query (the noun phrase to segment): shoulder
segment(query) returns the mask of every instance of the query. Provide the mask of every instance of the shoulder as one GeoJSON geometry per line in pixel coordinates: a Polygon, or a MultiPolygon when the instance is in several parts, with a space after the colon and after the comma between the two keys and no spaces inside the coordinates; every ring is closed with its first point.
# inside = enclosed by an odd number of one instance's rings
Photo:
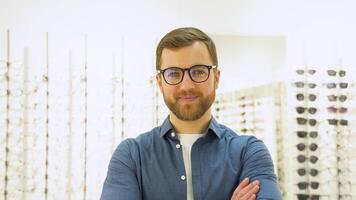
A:
{"type": "Polygon", "coordinates": [[[159,127],[155,127],[149,131],[140,134],[135,138],[127,138],[122,141],[118,146],[115,151],[114,154],[123,153],[127,153],[134,154],[143,149],[149,148],[152,144],[155,139],[159,137],[159,127]]]}
{"type": "Polygon", "coordinates": [[[223,139],[233,144],[231,145],[243,147],[259,145],[257,144],[261,142],[263,143],[259,138],[258,140],[255,136],[249,135],[243,135],[236,132],[228,127],[224,125],[220,124],[220,129],[223,133],[223,139]]]}
{"type": "Polygon", "coordinates": [[[231,153],[235,153],[235,157],[237,152],[240,153],[241,158],[248,156],[257,152],[266,152],[268,153],[266,146],[263,142],[263,141],[251,135],[242,135],[238,133],[237,133],[228,127],[224,125],[220,124],[220,130],[224,132],[223,136],[225,136],[223,138],[228,145],[231,153]]]}

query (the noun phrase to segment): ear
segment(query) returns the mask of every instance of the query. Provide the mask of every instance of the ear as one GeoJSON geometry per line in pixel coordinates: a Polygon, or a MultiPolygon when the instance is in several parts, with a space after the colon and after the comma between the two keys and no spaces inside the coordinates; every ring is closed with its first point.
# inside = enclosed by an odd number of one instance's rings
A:
{"type": "Polygon", "coordinates": [[[218,69],[217,68],[214,72],[214,80],[215,82],[214,86],[215,84],[215,89],[217,89],[219,85],[220,75],[220,70],[218,69]]]}
{"type": "Polygon", "coordinates": [[[156,80],[157,84],[159,87],[162,94],[163,94],[162,83],[162,78],[160,74],[156,74],[156,80]]]}

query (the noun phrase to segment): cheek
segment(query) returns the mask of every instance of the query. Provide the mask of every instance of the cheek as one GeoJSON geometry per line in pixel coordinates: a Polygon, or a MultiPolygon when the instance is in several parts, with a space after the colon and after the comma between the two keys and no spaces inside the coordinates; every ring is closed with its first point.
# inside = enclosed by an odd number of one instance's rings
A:
{"type": "Polygon", "coordinates": [[[210,81],[206,84],[204,89],[206,89],[203,91],[208,91],[206,92],[211,93],[214,89],[215,91],[215,82],[214,81],[216,80],[212,79],[210,80],[208,80],[210,81]]]}
{"type": "Polygon", "coordinates": [[[209,83],[211,82],[204,84],[206,85],[202,85],[202,86],[197,88],[197,89],[201,94],[203,97],[207,97],[208,96],[212,93],[214,89],[214,85],[213,84],[215,83],[209,83]]]}
{"type": "Polygon", "coordinates": [[[171,87],[169,87],[163,86],[162,90],[163,88],[163,95],[169,98],[174,98],[171,96],[174,96],[175,89],[171,87]]]}

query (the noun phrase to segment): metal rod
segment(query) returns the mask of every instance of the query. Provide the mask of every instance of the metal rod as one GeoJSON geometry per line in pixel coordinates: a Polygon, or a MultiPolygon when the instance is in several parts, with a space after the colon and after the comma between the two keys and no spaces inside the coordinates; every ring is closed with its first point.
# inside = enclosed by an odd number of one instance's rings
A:
{"type": "Polygon", "coordinates": [[[67,185],[67,189],[66,193],[68,194],[68,200],[71,200],[72,195],[71,191],[72,183],[72,161],[73,141],[73,122],[72,124],[73,116],[73,95],[72,97],[73,91],[73,71],[72,56],[72,52],[73,51],[69,50],[69,65],[68,94],[68,147],[67,156],[68,160],[67,173],[68,180],[67,185]]]}
{"type": "Polygon", "coordinates": [[[9,128],[9,118],[10,98],[9,100],[10,92],[10,81],[9,77],[10,65],[10,32],[11,31],[7,30],[7,48],[6,53],[7,51],[6,64],[6,75],[5,73],[6,79],[6,89],[7,93],[6,98],[6,126],[5,133],[6,131],[5,142],[5,168],[4,172],[5,176],[4,185],[4,200],[7,200],[8,194],[8,179],[9,157],[9,135],[10,137],[9,128]]]}
{"type": "Polygon", "coordinates": [[[46,86],[46,124],[45,128],[46,136],[46,145],[45,160],[46,158],[45,167],[45,187],[44,191],[45,195],[45,200],[49,199],[48,198],[48,179],[49,173],[48,175],[49,167],[49,36],[47,31],[46,36],[46,73],[43,78],[45,82],[46,86]]]}
{"type": "Polygon", "coordinates": [[[87,127],[88,116],[87,113],[87,97],[88,90],[87,81],[88,83],[87,76],[87,66],[88,68],[87,59],[87,36],[85,33],[84,40],[84,83],[85,90],[84,99],[84,110],[85,114],[84,121],[84,162],[84,186],[83,199],[86,200],[87,186],[87,143],[88,132],[87,127]]]}
{"type": "Polygon", "coordinates": [[[115,52],[112,52],[112,94],[111,92],[112,96],[111,114],[112,130],[111,148],[112,152],[113,151],[116,145],[115,135],[116,125],[116,114],[115,116],[116,104],[115,100],[116,94],[116,82],[117,78],[116,73],[116,65],[115,52]]]}
{"type": "MultiPolygon", "coordinates": [[[[24,93],[23,100],[24,109],[23,116],[23,124],[22,122],[23,128],[23,133],[24,137],[23,142],[23,159],[24,163],[28,163],[28,152],[29,151],[25,150],[29,148],[28,139],[28,119],[29,115],[28,110],[29,101],[28,96],[29,96],[28,89],[28,82],[29,76],[28,78],[29,58],[29,49],[25,47],[24,52],[24,70],[23,77],[24,75],[23,82],[23,89],[24,93]]],[[[25,191],[27,182],[27,178],[25,178],[21,181],[23,181],[22,185],[23,191],[25,191]]],[[[26,168],[29,166],[24,165],[23,177],[27,177],[27,172],[26,168]]],[[[25,192],[23,192],[22,197],[22,199],[26,200],[27,198],[25,192]]]]}
{"type": "Polygon", "coordinates": [[[125,136],[125,128],[124,130],[125,124],[125,116],[124,118],[125,110],[125,92],[124,94],[125,88],[124,71],[124,37],[122,37],[122,41],[121,46],[122,44],[121,53],[121,140],[124,140],[125,136]]]}

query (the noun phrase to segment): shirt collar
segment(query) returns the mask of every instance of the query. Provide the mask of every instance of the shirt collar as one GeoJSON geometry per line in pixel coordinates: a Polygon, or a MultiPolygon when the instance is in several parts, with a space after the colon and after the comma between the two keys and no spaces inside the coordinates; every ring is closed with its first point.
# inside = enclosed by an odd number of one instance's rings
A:
{"type": "MultiPolygon", "coordinates": [[[[223,133],[219,127],[220,127],[220,125],[217,121],[212,115],[209,124],[207,131],[211,131],[213,133],[220,139],[222,138],[223,134],[223,133]]],[[[160,133],[159,133],[161,137],[162,137],[168,133],[171,133],[173,129],[173,127],[169,119],[169,114],[161,125],[160,128],[160,133]]]]}

